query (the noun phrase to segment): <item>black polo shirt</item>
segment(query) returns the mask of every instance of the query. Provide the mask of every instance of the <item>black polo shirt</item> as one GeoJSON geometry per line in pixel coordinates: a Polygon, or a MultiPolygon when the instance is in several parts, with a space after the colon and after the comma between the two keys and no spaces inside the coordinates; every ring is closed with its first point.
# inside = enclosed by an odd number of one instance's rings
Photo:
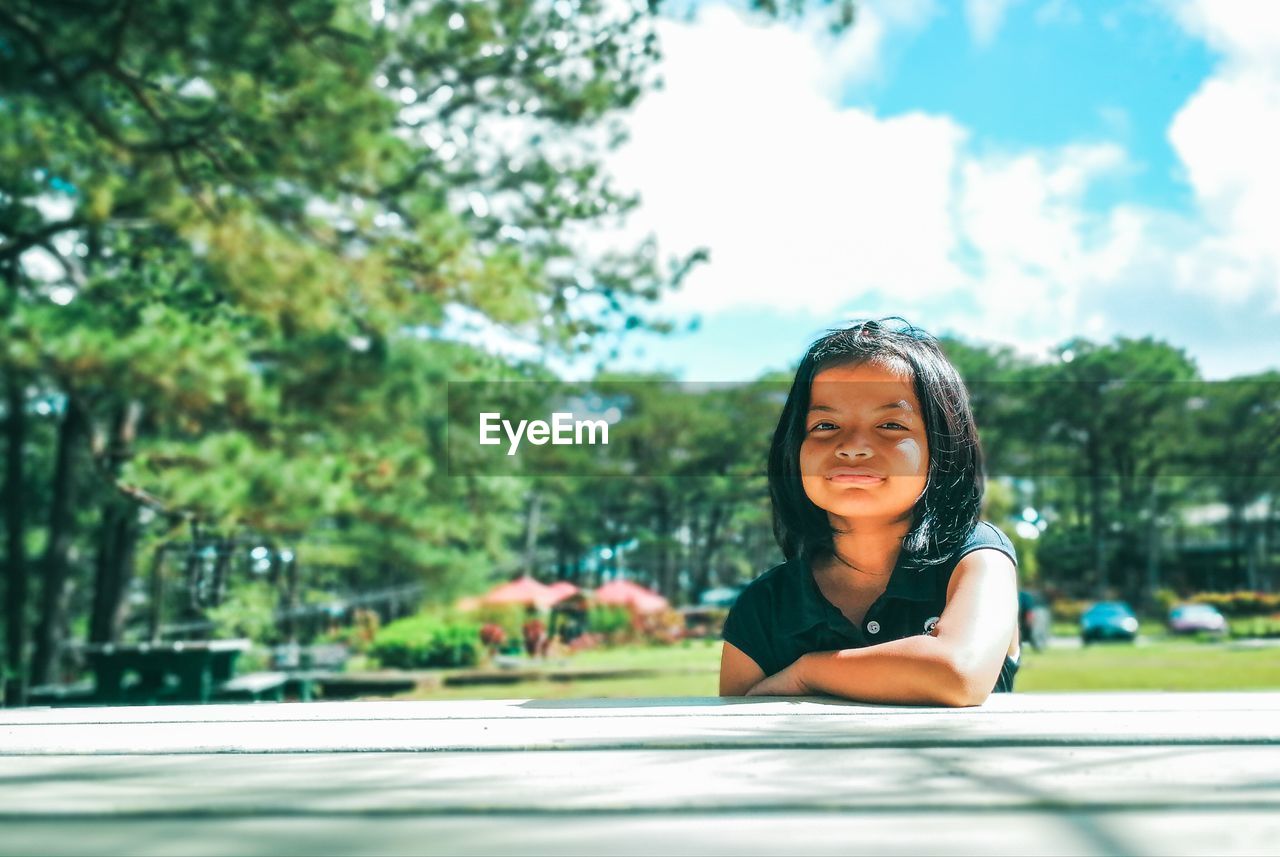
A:
{"type": "MultiPolygon", "coordinates": [[[[961,548],[945,563],[920,570],[903,569],[900,556],[884,592],[870,605],[860,626],[855,626],[822,595],[807,561],[796,559],[773,567],[756,578],[742,591],[725,621],[722,637],[746,654],[769,676],[783,669],[804,654],[868,646],[931,631],[944,608],[949,579],[960,559],[973,551],[986,548],[1001,550],[1017,565],[1016,551],[1007,536],[988,522],[979,522],[961,548]]],[[[994,691],[1011,691],[1018,662],[1007,655],[994,691]]]]}

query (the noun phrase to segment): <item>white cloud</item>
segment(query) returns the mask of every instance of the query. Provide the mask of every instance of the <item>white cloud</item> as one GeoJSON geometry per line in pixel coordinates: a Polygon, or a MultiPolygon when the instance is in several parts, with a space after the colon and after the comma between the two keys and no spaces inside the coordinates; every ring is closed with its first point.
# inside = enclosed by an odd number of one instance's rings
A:
{"type": "Polygon", "coordinates": [[[1178,22],[1187,32],[1202,39],[1223,55],[1229,66],[1268,67],[1273,74],[1280,70],[1280,9],[1273,3],[1259,3],[1254,0],[1165,0],[1165,4],[1178,22]]]}
{"type": "Polygon", "coordinates": [[[827,84],[831,72],[811,33],[753,24],[723,7],[712,7],[693,25],[670,24],[663,32],[665,91],[646,97],[632,117],[632,142],[612,160],[611,169],[621,185],[641,189],[645,206],[630,220],[633,231],[660,235],[666,252],[686,252],[701,244],[711,248],[712,262],[698,269],[672,301],[671,308],[712,311],[745,304],[772,307],[789,297],[794,307],[815,311],[831,311],[860,291],[898,283],[919,294],[956,286],[962,277],[950,258],[953,232],[947,211],[954,177],[953,160],[964,131],[948,118],[914,114],[884,120],[862,110],[838,108],[827,84]],[[708,45],[715,45],[716,63],[706,63],[708,45]]]}
{"type": "Polygon", "coordinates": [[[815,42],[824,43],[823,79],[829,88],[837,89],[841,86],[875,79],[880,73],[887,40],[890,36],[920,29],[933,19],[939,11],[936,0],[892,0],[888,2],[869,2],[865,1],[858,4],[856,22],[854,26],[836,38],[823,38],[821,16],[815,16],[805,31],[815,42]]]}
{"type": "Polygon", "coordinates": [[[1111,144],[1096,144],[978,156],[971,151],[967,130],[947,116],[915,113],[889,117],[842,106],[828,85],[829,66],[812,33],[755,24],[722,7],[711,7],[694,24],[670,24],[663,32],[665,90],[643,99],[632,119],[632,141],[610,164],[621,185],[640,189],[644,202],[629,222],[629,235],[656,233],[665,254],[680,254],[707,245],[711,256],[664,305],[669,311],[710,312],[745,308],[835,316],[876,293],[890,297],[903,312],[941,322],[962,321],[943,310],[949,298],[974,303],[995,333],[1037,349],[1074,333],[1080,290],[1127,267],[1141,243],[1145,220],[1133,210],[1087,215],[1083,197],[1092,184],[1128,167],[1123,149],[1111,144]],[[716,63],[705,62],[710,45],[715,45],[716,63]]]}
{"type": "Polygon", "coordinates": [[[980,46],[990,45],[995,39],[1008,11],[1019,0],[966,0],[965,5],[966,18],[973,41],[980,46]]]}
{"type": "Polygon", "coordinates": [[[841,48],[809,30],[758,25],[722,7],[710,7],[695,22],[663,26],[665,90],[645,96],[631,121],[632,141],[610,164],[621,186],[640,190],[645,202],[628,224],[630,235],[655,233],[667,257],[707,245],[711,256],[662,307],[666,311],[713,313],[731,309],[837,320],[852,309],[878,303],[934,329],[1001,341],[1035,355],[1071,336],[1156,335],[1197,348],[1216,376],[1258,365],[1237,347],[1234,317],[1250,306],[1250,325],[1266,326],[1267,311],[1258,296],[1280,292],[1280,242],[1273,239],[1280,211],[1280,91],[1266,44],[1256,32],[1237,32],[1233,12],[1214,18],[1217,5],[1185,6],[1179,18],[1230,55],[1173,120],[1169,133],[1198,205],[1190,214],[1125,201],[1097,204],[1095,191],[1142,168],[1118,142],[1098,139],[994,152],[948,115],[919,113],[890,116],[841,105],[837,79],[849,69],[878,69],[873,51],[835,73],[831,56],[841,48]]]}
{"type": "Polygon", "coordinates": [[[1169,129],[1169,140],[1177,152],[1200,209],[1203,227],[1197,240],[1177,254],[1174,266],[1178,284],[1188,290],[1211,290],[1229,300],[1242,301],[1258,290],[1270,292],[1280,311],[1280,242],[1276,238],[1280,215],[1280,164],[1275,153],[1280,151],[1280,9],[1274,5],[1219,2],[1184,2],[1173,5],[1176,18],[1191,33],[1203,39],[1223,55],[1219,66],[1176,115],[1169,129]]]}
{"type": "Polygon", "coordinates": [[[1083,194],[1102,177],[1127,168],[1125,153],[1113,144],[1071,145],[1055,151],[1025,151],[1008,156],[967,158],[964,163],[956,227],[974,253],[974,291],[982,318],[992,327],[1041,348],[1065,336],[1080,323],[1081,294],[1096,284],[1112,281],[1130,265],[1140,245],[1144,222],[1140,214],[1120,209],[1104,215],[1091,214],[1083,203],[1083,194]]]}
{"type": "Polygon", "coordinates": [[[1025,151],[1014,156],[968,159],[963,168],[964,189],[958,226],[979,251],[982,258],[996,264],[1013,265],[1031,271],[1050,272],[1056,276],[1081,273],[1078,267],[1081,263],[1099,264],[1095,251],[1087,253],[1088,216],[1081,201],[1084,191],[1099,177],[1125,167],[1125,153],[1114,145],[1101,144],[1090,146],[1069,146],[1054,152],[1025,151]]]}

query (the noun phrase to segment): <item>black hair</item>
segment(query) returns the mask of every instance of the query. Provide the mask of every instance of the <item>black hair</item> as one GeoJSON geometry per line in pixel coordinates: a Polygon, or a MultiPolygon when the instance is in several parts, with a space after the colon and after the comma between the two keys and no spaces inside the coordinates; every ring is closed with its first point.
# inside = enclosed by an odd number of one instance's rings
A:
{"type": "Polygon", "coordinates": [[[912,524],[902,544],[905,565],[917,568],[943,563],[964,543],[978,520],[984,488],[983,458],[966,386],[933,337],[898,317],[861,321],[847,328],[831,330],[809,347],[797,370],[773,436],[767,470],[775,536],[787,560],[810,559],[819,554],[834,555],[833,531],[827,513],[809,500],[802,483],[799,462],[800,447],[805,438],[813,377],[829,367],[870,363],[909,370],[917,399],[922,409],[929,451],[927,485],[912,511],[912,524]],[[885,325],[890,321],[901,323],[896,328],[885,325]]]}

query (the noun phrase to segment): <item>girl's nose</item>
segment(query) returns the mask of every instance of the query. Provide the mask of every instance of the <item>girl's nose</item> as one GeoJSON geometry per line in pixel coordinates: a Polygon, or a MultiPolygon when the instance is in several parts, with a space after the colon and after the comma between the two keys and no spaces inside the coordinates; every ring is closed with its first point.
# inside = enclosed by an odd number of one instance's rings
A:
{"type": "Polygon", "coordinates": [[[842,437],[837,445],[836,452],[837,456],[851,459],[861,457],[869,457],[874,453],[867,437],[863,432],[853,431],[842,437]]]}

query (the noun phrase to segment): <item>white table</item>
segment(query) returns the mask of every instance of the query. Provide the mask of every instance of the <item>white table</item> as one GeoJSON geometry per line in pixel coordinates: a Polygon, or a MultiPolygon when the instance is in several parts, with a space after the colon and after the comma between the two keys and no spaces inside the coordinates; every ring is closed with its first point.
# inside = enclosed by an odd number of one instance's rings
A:
{"type": "Polygon", "coordinates": [[[1280,854],[1280,693],[1146,694],[996,694],[981,708],[955,710],[861,705],[832,700],[711,698],[446,702],[365,702],[18,710],[0,711],[0,854],[864,854],[1280,854]]]}

